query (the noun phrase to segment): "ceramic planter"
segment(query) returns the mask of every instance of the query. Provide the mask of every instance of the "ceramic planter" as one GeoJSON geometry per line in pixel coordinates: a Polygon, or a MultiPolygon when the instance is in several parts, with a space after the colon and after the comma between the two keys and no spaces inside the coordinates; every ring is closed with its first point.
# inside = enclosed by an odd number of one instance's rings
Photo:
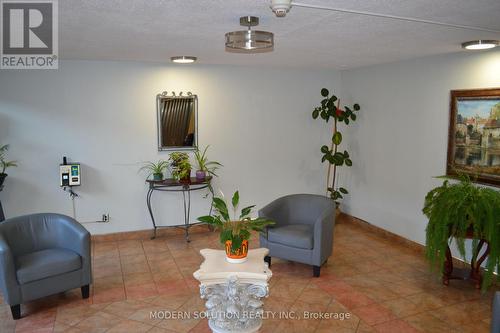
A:
{"type": "Polygon", "coordinates": [[[243,240],[241,247],[235,251],[232,251],[231,246],[232,248],[232,242],[231,240],[227,240],[225,244],[226,258],[226,260],[230,263],[241,263],[246,262],[248,253],[248,240],[243,240]]]}
{"type": "Polygon", "coordinates": [[[163,178],[163,174],[161,173],[154,173],[153,176],[153,180],[157,181],[161,181],[163,178]]]}
{"type": "Polygon", "coordinates": [[[206,172],[202,170],[198,170],[197,172],[196,170],[196,179],[202,181],[206,179],[206,172]]]}
{"type": "Polygon", "coordinates": [[[186,175],[187,173],[187,175],[179,179],[180,182],[184,183],[188,183],[190,182],[190,178],[191,170],[187,170],[186,175]]]}

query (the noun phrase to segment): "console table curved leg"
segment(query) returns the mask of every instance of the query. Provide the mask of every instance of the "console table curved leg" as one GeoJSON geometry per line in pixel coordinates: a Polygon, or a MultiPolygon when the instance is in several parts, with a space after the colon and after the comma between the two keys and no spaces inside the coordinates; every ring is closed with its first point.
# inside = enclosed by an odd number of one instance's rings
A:
{"type": "Polygon", "coordinates": [[[150,188],[147,193],[147,205],[148,209],[153,225],[154,230],[153,235],[151,238],[151,239],[155,239],[156,237],[156,232],[157,228],[153,214],[151,204],[151,198],[153,193],[153,189],[151,188],[150,188]]]}
{"type": "Polygon", "coordinates": [[[191,202],[190,193],[189,189],[184,188],[182,192],[183,193],[184,213],[185,233],[185,238],[187,242],[190,242],[189,235],[189,230],[190,208],[191,202]]]}

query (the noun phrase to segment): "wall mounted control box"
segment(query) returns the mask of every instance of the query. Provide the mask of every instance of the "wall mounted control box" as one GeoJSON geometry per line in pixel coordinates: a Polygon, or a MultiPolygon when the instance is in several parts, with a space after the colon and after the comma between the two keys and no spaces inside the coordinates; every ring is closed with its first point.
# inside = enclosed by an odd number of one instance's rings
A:
{"type": "Polygon", "coordinates": [[[61,187],[70,186],[77,186],[81,185],[81,173],[80,164],[78,163],[72,163],[70,164],[61,164],[60,167],[60,185],[61,187]]]}

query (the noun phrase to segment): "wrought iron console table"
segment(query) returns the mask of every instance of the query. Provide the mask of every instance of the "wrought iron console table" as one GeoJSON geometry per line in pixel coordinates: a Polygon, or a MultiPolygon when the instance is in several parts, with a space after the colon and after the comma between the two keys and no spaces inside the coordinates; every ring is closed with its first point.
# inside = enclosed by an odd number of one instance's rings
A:
{"type": "MultiPolygon", "coordinates": [[[[180,181],[173,179],[167,179],[159,181],[153,180],[145,180],[149,185],[149,187],[146,200],[148,209],[154,228],[154,233],[151,239],[156,238],[156,233],[158,228],[164,228],[173,227],[180,228],[185,230],[185,237],[187,242],[190,242],[189,237],[189,228],[195,225],[202,224],[202,222],[189,223],[190,218],[191,198],[190,192],[207,188],[209,188],[212,177],[208,177],[203,181],[193,177],[188,181],[180,181]],[[182,192],[183,196],[184,216],[184,224],[163,226],[158,226],[155,220],[151,204],[151,198],[154,191],[175,192],[182,192]]],[[[213,194],[211,190],[210,193],[213,202],[213,194]]],[[[210,211],[209,215],[211,215],[212,203],[210,206],[210,211]]]]}

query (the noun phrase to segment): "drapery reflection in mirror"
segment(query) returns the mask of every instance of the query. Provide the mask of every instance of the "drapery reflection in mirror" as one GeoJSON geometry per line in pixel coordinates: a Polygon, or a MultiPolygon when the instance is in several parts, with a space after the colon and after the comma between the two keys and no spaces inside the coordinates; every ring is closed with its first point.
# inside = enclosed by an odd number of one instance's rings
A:
{"type": "Polygon", "coordinates": [[[158,128],[158,138],[159,150],[180,149],[192,149],[196,147],[197,143],[197,96],[188,93],[188,96],[168,96],[164,93],[157,96],[158,128]]]}

